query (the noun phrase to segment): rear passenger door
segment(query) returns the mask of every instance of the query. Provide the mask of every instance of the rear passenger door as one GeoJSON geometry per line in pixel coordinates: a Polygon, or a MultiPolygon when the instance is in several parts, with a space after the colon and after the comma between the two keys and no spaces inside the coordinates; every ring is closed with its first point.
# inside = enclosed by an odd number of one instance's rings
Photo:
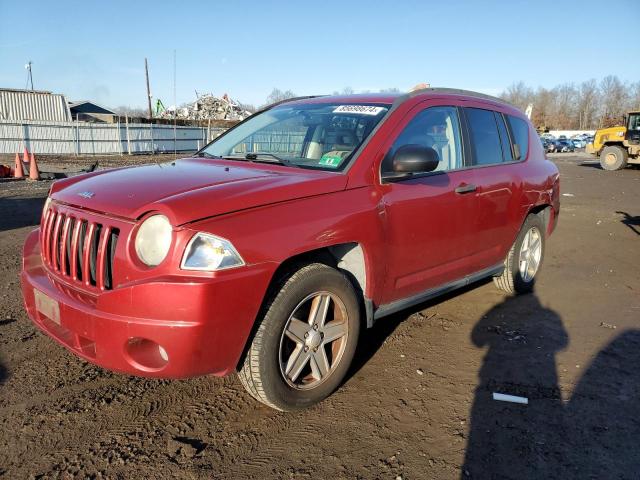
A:
{"type": "MultiPolygon", "coordinates": [[[[526,158],[528,142],[521,139],[519,145],[515,140],[507,115],[489,109],[465,107],[464,111],[471,149],[472,157],[473,182],[476,187],[477,213],[474,223],[474,232],[471,246],[474,269],[480,270],[494,266],[502,262],[515,237],[519,228],[520,213],[519,209],[522,184],[519,167],[519,163],[526,158]]],[[[527,124],[522,119],[516,119],[524,124],[526,132],[527,124]]]]}

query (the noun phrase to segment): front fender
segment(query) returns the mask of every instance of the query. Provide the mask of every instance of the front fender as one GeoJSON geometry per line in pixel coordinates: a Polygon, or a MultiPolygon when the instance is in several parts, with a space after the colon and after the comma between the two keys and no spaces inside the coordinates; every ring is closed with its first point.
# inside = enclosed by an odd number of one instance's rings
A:
{"type": "Polygon", "coordinates": [[[279,265],[291,258],[310,251],[347,243],[356,243],[361,246],[365,259],[366,281],[366,296],[375,300],[381,287],[375,279],[384,279],[384,262],[373,261],[383,248],[383,230],[376,208],[379,195],[372,187],[361,187],[247,210],[205,220],[189,225],[190,229],[207,232],[229,239],[247,264],[270,262],[279,265]]]}

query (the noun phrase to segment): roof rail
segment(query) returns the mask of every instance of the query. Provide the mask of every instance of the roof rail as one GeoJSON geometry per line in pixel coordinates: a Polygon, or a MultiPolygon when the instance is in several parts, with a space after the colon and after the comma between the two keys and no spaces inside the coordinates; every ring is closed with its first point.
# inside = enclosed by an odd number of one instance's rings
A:
{"type": "Polygon", "coordinates": [[[406,98],[410,98],[417,95],[427,93],[432,93],[436,94],[440,93],[449,94],[456,94],[465,95],[497,102],[504,103],[514,106],[516,106],[506,100],[496,97],[481,93],[468,90],[451,88],[445,88],[437,87],[435,88],[431,87],[429,88],[421,89],[413,91],[408,93],[406,98]]]}
{"type": "Polygon", "coordinates": [[[278,101],[271,104],[267,105],[263,108],[260,110],[266,110],[284,103],[301,100],[322,97],[328,95],[307,95],[309,96],[305,96],[293,97],[278,101]]]}

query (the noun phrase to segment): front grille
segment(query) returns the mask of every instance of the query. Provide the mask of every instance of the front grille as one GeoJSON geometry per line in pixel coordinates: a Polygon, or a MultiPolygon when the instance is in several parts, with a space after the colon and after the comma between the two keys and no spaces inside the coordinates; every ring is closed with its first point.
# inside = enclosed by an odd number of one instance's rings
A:
{"type": "Polygon", "coordinates": [[[113,266],[116,247],[120,231],[112,226],[82,218],[74,213],[66,213],[50,208],[45,214],[41,227],[41,250],[43,260],[51,270],[66,278],[90,288],[94,287],[100,290],[109,290],[113,288],[113,266]]]}

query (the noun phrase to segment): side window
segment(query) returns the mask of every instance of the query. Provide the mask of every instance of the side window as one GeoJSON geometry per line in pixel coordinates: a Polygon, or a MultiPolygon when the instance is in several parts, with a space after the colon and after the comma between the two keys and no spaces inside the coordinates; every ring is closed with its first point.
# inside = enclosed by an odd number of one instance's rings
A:
{"type": "Polygon", "coordinates": [[[440,161],[435,171],[450,171],[463,167],[462,145],[458,115],[456,107],[444,106],[427,108],[416,115],[403,130],[393,144],[383,162],[382,172],[391,172],[392,158],[399,147],[411,144],[433,148],[438,155],[440,161]]]}
{"type": "Polygon", "coordinates": [[[514,138],[514,147],[517,145],[515,152],[520,154],[516,160],[524,160],[527,156],[528,151],[529,129],[527,122],[519,118],[507,114],[507,118],[514,138]]]}
{"type": "Polygon", "coordinates": [[[502,148],[496,122],[493,111],[474,108],[464,108],[467,118],[471,135],[471,140],[474,151],[474,165],[486,165],[502,163],[502,148]]]}
{"type": "Polygon", "coordinates": [[[503,156],[503,160],[506,162],[514,161],[513,153],[509,136],[504,120],[503,115],[497,112],[494,112],[495,119],[498,127],[501,143],[503,156]]]}

